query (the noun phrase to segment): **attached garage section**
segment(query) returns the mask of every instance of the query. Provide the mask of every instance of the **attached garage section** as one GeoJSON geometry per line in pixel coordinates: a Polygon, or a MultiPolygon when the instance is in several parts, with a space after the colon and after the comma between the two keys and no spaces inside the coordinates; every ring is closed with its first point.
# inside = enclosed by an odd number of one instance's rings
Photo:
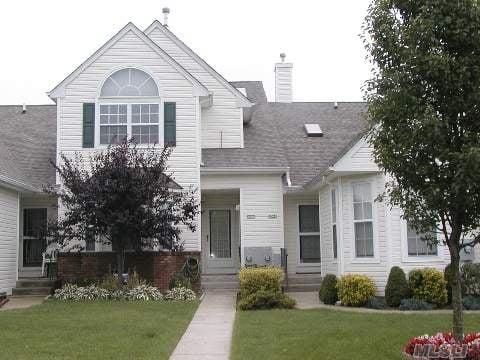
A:
{"type": "Polygon", "coordinates": [[[19,196],[17,192],[1,187],[0,188],[0,292],[6,291],[9,296],[16,282],[17,274],[18,244],[19,196]]]}

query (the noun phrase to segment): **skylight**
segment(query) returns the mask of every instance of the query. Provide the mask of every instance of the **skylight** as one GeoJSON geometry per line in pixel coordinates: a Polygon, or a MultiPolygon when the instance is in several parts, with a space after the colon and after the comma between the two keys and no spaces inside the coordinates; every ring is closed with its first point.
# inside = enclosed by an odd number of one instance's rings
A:
{"type": "Polygon", "coordinates": [[[323,135],[323,133],[319,125],[320,124],[305,124],[304,127],[306,133],[308,137],[322,137],[323,135]]]}

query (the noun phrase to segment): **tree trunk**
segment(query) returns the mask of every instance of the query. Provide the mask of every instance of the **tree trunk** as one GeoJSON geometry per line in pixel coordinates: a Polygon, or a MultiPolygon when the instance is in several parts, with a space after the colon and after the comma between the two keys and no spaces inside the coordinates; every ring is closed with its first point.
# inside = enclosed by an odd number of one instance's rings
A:
{"type": "Polygon", "coordinates": [[[451,277],[452,297],[453,319],[453,334],[456,340],[459,341],[463,340],[464,332],[463,312],[462,299],[461,279],[460,270],[460,253],[458,245],[454,244],[453,246],[449,246],[450,253],[451,259],[451,277]]]}
{"type": "Polygon", "coordinates": [[[117,271],[118,275],[118,285],[120,288],[123,284],[124,263],[124,249],[119,247],[116,252],[117,271]]]}

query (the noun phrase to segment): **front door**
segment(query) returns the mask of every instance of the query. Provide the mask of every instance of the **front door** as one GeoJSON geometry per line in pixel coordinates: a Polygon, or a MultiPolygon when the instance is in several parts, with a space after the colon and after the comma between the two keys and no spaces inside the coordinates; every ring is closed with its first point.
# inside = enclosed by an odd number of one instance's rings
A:
{"type": "Polygon", "coordinates": [[[47,208],[26,208],[23,212],[23,267],[38,267],[42,265],[42,255],[46,248],[46,243],[45,232],[47,228],[47,208]]]}
{"type": "Polygon", "coordinates": [[[238,261],[238,251],[237,232],[233,231],[236,225],[235,212],[232,208],[217,208],[213,209],[206,209],[205,213],[204,232],[204,251],[207,268],[207,273],[228,274],[232,274],[236,272],[236,265],[238,261]]]}

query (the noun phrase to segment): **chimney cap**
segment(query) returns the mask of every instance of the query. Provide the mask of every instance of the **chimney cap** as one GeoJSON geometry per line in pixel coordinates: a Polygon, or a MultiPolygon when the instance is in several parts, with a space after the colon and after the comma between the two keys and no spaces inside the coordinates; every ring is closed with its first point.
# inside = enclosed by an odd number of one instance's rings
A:
{"type": "Polygon", "coordinates": [[[169,14],[170,13],[170,9],[168,7],[164,7],[162,10],[162,13],[165,14],[169,14]]]}

